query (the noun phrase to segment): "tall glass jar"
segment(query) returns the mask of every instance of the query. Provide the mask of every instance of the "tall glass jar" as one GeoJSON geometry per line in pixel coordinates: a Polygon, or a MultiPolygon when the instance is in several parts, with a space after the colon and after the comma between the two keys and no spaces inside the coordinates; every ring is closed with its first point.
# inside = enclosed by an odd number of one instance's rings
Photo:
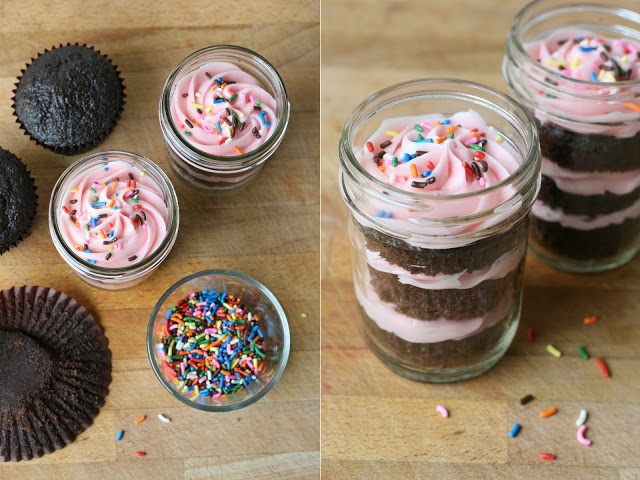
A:
{"type": "Polygon", "coordinates": [[[637,63],[637,47],[640,43],[640,17],[637,0],[613,0],[605,4],[599,0],[570,1],[538,0],[530,3],[515,17],[506,44],[503,75],[511,93],[533,113],[539,131],[542,154],[542,188],[532,214],[531,241],[533,253],[542,260],[561,269],[580,272],[599,271],[616,267],[630,260],[640,248],[640,68],[637,63]],[[627,73],[619,60],[637,64],[627,73]],[[564,38],[563,32],[574,32],[570,39],[564,38]],[[616,51],[623,56],[615,60],[616,51]]]}
{"type": "MultiPolygon", "coordinates": [[[[398,84],[372,95],[360,104],[346,122],[339,145],[339,182],[342,195],[350,214],[348,227],[352,245],[354,288],[362,316],[362,333],[373,351],[392,371],[416,380],[441,383],[467,379],[479,375],[490,368],[503,356],[517,329],[521,309],[522,285],[530,210],[539,189],[540,156],[537,133],[530,115],[510,98],[490,88],[470,82],[446,79],[427,79],[398,84]],[[365,146],[370,151],[379,148],[368,141],[374,131],[384,130],[383,120],[434,113],[449,114],[472,109],[499,133],[496,140],[508,146],[519,166],[511,175],[491,186],[459,195],[430,194],[418,188],[408,191],[376,178],[361,162],[365,146]]],[[[461,148],[440,125],[451,150],[461,148]]],[[[465,147],[472,137],[464,136],[465,147]]]]}
{"type": "MultiPolygon", "coordinates": [[[[179,209],[176,193],[166,174],[154,163],[142,156],[127,151],[105,151],[91,154],[76,161],[60,176],[53,189],[49,206],[49,225],[51,237],[58,252],[78,276],[93,286],[113,290],[131,287],[139,283],[151,274],[169,254],[176,240],[179,226],[179,209]],[[100,254],[78,246],[72,247],[64,233],[66,228],[81,228],[86,219],[80,219],[73,209],[79,207],[81,200],[69,200],[71,195],[84,197],[83,192],[78,192],[80,184],[87,191],[93,188],[93,195],[100,213],[111,223],[104,227],[88,225],[86,236],[102,241],[105,251],[100,254]],[[124,232],[126,222],[141,223],[134,228],[143,228],[147,239],[156,232],[146,233],[152,228],[162,228],[157,233],[162,240],[155,242],[159,245],[141,260],[133,257],[126,259],[132,261],[131,265],[110,268],[109,260],[104,260],[109,253],[122,255],[130,247],[135,248],[133,238],[110,236],[109,228],[118,229],[124,232]],[[154,206],[144,213],[146,208],[135,209],[136,216],[129,218],[116,213],[121,201],[126,196],[129,203],[135,202],[141,207],[147,204],[144,196],[150,196],[149,186],[152,181],[154,188],[154,206]],[[114,179],[114,163],[130,165],[139,171],[138,184],[129,183],[131,177],[114,179]],[[102,172],[105,180],[101,186],[88,183],[88,172],[102,172]],[[136,190],[140,191],[140,202],[133,196],[131,201],[129,195],[137,194],[136,190]],[[161,216],[165,218],[163,227],[155,220],[161,216]],[[124,250],[117,248],[119,244],[125,244],[132,241],[130,246],[124,245],[124,250]],[[106,195],[115,202],[103,201],[106,195]],[[166,207],[166,215],[158,211],[166,207]],[[113,215],[113,221],[106,216],[113,215]],[[90,258],[100,258],[96,262],[90,258]]],[[[138,252],[130,251],[125,257],[138,252]]]]}
{"type": "Polygon", "coordinates": [[[289,121],[290,107],[285,87],[280,76],[274,67],[264,58],[251,50],[242,47],[230,45],[218,45],[201,49],[188,56],[170,74],[164,86],[159,104],[159,120],[165,143],[165,149],[171,168],[177,176],[193,189],[203,194],[213,196],[231,194],[245,187],[255,178],[267,159],[274,153],[282,141],[289,121]],[[256,79],[262,88],[276,100],[275,113],[275,128],[266,141],[256,149],[227,156],[219,156],[206,153],[191,144],[181,128],[173,120],[171,111],[172,103],[179,81],[187,75],[212,62],[224,62],[233,64],[256,79]]]}

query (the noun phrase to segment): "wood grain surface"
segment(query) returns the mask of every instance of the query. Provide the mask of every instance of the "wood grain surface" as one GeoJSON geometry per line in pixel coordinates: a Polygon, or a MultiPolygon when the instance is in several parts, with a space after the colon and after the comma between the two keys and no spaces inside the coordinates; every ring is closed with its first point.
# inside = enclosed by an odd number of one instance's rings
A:
{"type": "Polygon", "coordinates": [[[200,3],[140,1],[0,1],[0,146],[19,155],[35,177],[40,203],[30,237],[0,258],[0,289],[26,284],[50,286],[74,297],[93,312],[104,329],[113,355],[113,379],[106,403],[92,426],[66,448],[32,461],[0,464],[0,479],[131,479],[282,478],[303,479],[319,477],[320,378],[319,341],[319,5],[317,0],[254,0],[226,6],[215,2],[200,3]],[[66,167],[76,159],[54,154],[30,142],[14,122],[10,101],[17,76],[31,58],[48,47],[71,41],[93,45],[117,63],[126,83],[127,101],[122,119],[109,139],[96,150],[121,149],[137,152],[159,164],[173,181],[180,203],[181,229],[171,254],[147,281],[131,289],[112,293],[90,286],[79,279],[57,254],[50,237],[46,212],[53,184],[66,167]],[[278,297],[287,315],[293,341],[288,365],[277,386],[259,403],[234,413],[204,414],[175,401],[156,380],[147,358],[145,343],[147,323],[154,304],[169,286],[189,273],[212,268],[226,268],[246,273],[266,285],[278,297]],[[284,141],[253,184],[237,195],[216,199],[199,196],[179,181],[168,169],[156,109],[167,75],[186,55],[205,46],[226,43],[241,45],[257,51],[272,62],[284,79],[293,112],[284,141]],[[173,420],[167,425],[156,417],[160,412],[173,420]],[[116,443],[115,436],[120,429],[126,432],[122,441],[116,443]],[[135,426],[134,420],[145,413],[147,421],[135,426]],[[146,451],[146,458],[135,457],[135,451],[146,451]]]}
{"type": "Polygon", "coordinates": [[[506,90],[501,74],[504,44],[512,19],[526,1],[503,2],[498,0],[445,2],[425,1],[323,0],[321,16],[322,28],[321,160],[322,194],[322,477],[328,479],[368,479],[517,479],[627,480],[640,478],[640,375],[640,328],[640,257],[618,270],[598,274],[580,275],[560,272],[534,259],[527,260],[523,311],[519,331],[507,354],[496,367],[478,379],[451,385],[427,385],[407,380],[392,373],[367,349],[361,336],[356,334],[359,321],[351,274],[350,244],[346,230],[346,210],[337,188],[337,142],[347,116],[366,96],[394,83],[424,77],[465,78],[506,90]],[[577,443],[575,421],[581,408],[589,412],[587,436],[594,442],[588,448],[577,443]],[[612,377],[604,378],[594,360],[584,361],[577,351],[583,344],[592,355],[606,358],[612,377]],[[559,360],[545,352],[549,342],[565,353],[559,360]],[[445,420],[434,409],[437,404],[448,406],[451,416],[445,420]],[[539,418],[539,412],[557,406],[558,414],[546,419],[539,418]],[[558,458],[552,462],[538,459],[539,452],[553,452],[558,458]],[[515,422],[523,425],[516,439],[507,435],[515,422]],[[583,317],[598,314],[598,323],[585,327],[583,317]],[[532,326],[537,333],[536,341],[528,343],[525,332],[532,326]],[[519,399],[530,392],[536,399],[523,407],[519,399]]]}

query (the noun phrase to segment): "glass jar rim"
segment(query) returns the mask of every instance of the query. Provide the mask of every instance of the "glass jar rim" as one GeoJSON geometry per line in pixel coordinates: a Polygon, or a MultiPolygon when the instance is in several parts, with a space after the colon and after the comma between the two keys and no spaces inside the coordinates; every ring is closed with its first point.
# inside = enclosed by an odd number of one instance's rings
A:
{"type": "Polygon", "coordinates": [[[227,44],[218,44],[205,47],[195,51],[180,61],[168,76],[163,88],[160,100],[160,111],[169,127],[169,131],[178,145],[187,151],[198,156],[200,161],[206,162],[206,166],[228,166],[232,163],[240,163],[240,169],[251,165],[260,158],[263,152],[269,152],[283,134],[288,124],[289,114],[289,103],[286,88],[280,74],[268,60],[254,51],[242,46],[227,44]],[[234,52],[246,55],[258,64],[261,70],[276,80],[275,84],[280,89],[283,100],[283,112],[279,115],[276,127],[272,135],[261,145],[257,148],[241,155],[229,156],[222,156],[209,154],[197,148],[183,138],[174,122],[170,113],[171,103],[171,90],[173,84],[179,81],[178,75],[190,72],[181,72],[188,63],[204,54],[234,52]]]}
{"type": "MultiPolygon", "coordinates": [[[[526,51],[520,39],[519,30],[531,24],[531,21],[523,25],[525,16],[533,9],[547,0],[533,0],[526,5],[517,13],[512,22],[508,36],[507,49],[512,42],[516,51],[520,57],[526,61],[529,65],[540,69],[553,80],[562,82],[566,84],[573,84],[588,87],[597,86],[601,88],[623,89],[630,86],[640,86],[640,79],[611,82],[585,80],[564,76],[557,70],[551,69],[539,62],[526,51]]],[[[536,15],[536,23],[551,17],[555,14],[565,13],[575,10],[587,10],[599,13],[613,14],[636,22],[640,27],[640,13],[623,8],[618,8],[594,3],[590,5],[568,3],[550,10],[544,15],[536,15]]],[[[577,91],[571,96],[592,100],[593,96],[582,94],[577,91]]],[[[597,96],[599,101],[617,97],[614,95],[597,96]]]]}
{"type": "Polygon", "coordinates": [[[148,269],[155,267],[159,260],[163,259],[165,250],[174,244],[179,226],[179,208],[177,196],[171,182],[162,169],[149,159],[136,153],[122,150],[108,150],[90,154],[75,161],[63,172],[54,185],[50,199],[49,208],[49,222],[51,236],[58,240],[66,256],[58,249],[64,260],[71,264],[74,269],[79,268],[86,274],[92,275],[103,280],[121,277],[125,275],[142,274],[148,269]],[[90,264],[84,261],[68,246],[59,229],[56,209],[59,202],[59,198],[62,194],[61,189],[66,181],[83,171],[83,167],[92,162],[106,162],[102,157],[119,156],[118,160],[127,162],[134,161],[142,165],[146,172],[151,172],[154,176],[154,180],[159,179],[163,182],[159,186],[168,193],[168,203],[167,208],[171,209],[172,219],[162,243],[149,255],[139,262],[127,267],[111,268],[90,264]]]}
{"type": "MultiPolygon", "coordinates": [[[[394,193],[400,198],[415,199],[440,202],[449,200],[453,201],[477,197],[489,194],[514,183],[526,176],[538,155],[538,133],[535,127],[535,122],[529,111],[518,102],[509,96],[493,88],[474,82],[461,79],[449,78],[423,78],[399,83],[392,85],[372,94],[360,103],[347,119],[343,128],[338,151],[347,158],[348,162],[341,161],[342,167],[352,175],[356,172],[368,180],[372,181],[375,186],[394,193]],[[354,153],[350,139],[351,130],[356,129],[369,118],[388,107],[399,103],[415,99],[434,98],[449,98],[468,101],[475,104],[487,107],[491,105],[495,107],[495,103],[473,95],[441,88],[436,90],[425,90],[409,96],[404,96],[382,105],[362,118],[358,125],[354,123],[358,114],[362,112],[368,104],[398,89],[414,86],[419,87],[426,87],[441,84],[453,86],[463,86],[483,93],[492,95],[507,103],[518,111],[527,121],[525,127],[529,140],[528,151],[523,156],[524,160],[514,172],[503,180],[490,187],[462,194],[446,195],[436,195],[419,192],[411,192],[388,184],[372,176],[360,163],[354,153]]],[[[515,120],[514,115],[499,107],[510,119],[515,120]]]]}

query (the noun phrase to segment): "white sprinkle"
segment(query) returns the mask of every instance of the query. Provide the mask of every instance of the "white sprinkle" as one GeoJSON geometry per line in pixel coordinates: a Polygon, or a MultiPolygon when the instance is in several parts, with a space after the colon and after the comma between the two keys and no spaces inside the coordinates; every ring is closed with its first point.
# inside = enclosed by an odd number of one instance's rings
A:
{"type": "Polygon", "coordinates": [[[198,98],[202,95],[200,93],[196,92],[195,95],[195,97],[199,97],[198,98]]]}
{"type": "Polygon", "coordinates": [[[576,426],[580,427],[581,426],[584,424],[587,418],[587,411],[583,409],[580,412],[578,419],[576,421],[576,426]]]}
{"type": "Polygon", "coordinates": [[[162,421],[166,423],[172,422],[171,421],[171,420],[163,415],[164,414],[158,414],[158,418],[162,421]]]}

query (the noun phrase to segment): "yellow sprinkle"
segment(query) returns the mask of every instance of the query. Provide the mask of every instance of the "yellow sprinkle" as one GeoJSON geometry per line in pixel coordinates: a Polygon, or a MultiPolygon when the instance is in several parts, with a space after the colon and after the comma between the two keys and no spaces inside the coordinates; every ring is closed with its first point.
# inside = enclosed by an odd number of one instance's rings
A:
{"type": "Polygon", "coordinates": [[[115,183],[111,185],[111,189],[114,190],[115,190],[117,185],[115,183]]]}
{"type": "Polygon", "coordinates": [[[617,81],[615,77],[612,72],[607,72],[607,76],[606,77],[607,81],[613,83],[617,81]]]}
{"type": "Polygon", "coordinates": [[[229,138],[231,135],[231,131],[229,127],[227,127],[225,131],[226,131],[226,134],[229,138]]]}
{"type": "Polygon", "coordinates": [[[196,108],[200,108],[200,109],[204,108],[204,105],[192,102],[190,102],[189,105],[192,106],[196,108]]]}
{"type": "Polygon", "coordinates": [[[499,135],[495,137],[495,141],[498,143],[501,143],[503,141],[503,137],[499,135]]]}
{"type": "Polygon", "coordinates": [[[550,343],[546,348],[548,352],[554,356],[554,357],[559,358],[562,356],[562,352],[560,351],[552,345],[550,343]]]}
{"type": "Polygon", "coordinates": [[[110,252],[114,250],[114,247],[110,247],[109,250],[110,252]]]}
{"type": "Polygon", "coordinates": [[[629,56],[625,55],[621,58],[621,62],[623,63],[627,63],[628,59],[628,57],[629,56]]]}
{"type": "Polygon", "coordinates": [[[565,62],[563,61],[554,60],[548,59],[547,61],[546,59],[546,64],[550,66],[565,66],[565,62]]]}
{"type": "Polygon", "coordinates": [[[205,112],[206,114],[210,113],[210,112],[212,109],[212,105],[210,105],[206,108],[205,112]]]}
{"type": "Polygon", "coordinates": [[[242,118],[246,115],[244,113],[240,113],[239,116],[241,118],[242,118]]]}
{"type": "Polygon", "coordinates": [[[309,316],[305,313],[302,313],[301,316],[302,318],[306,318],[309,316]]]}
{"type": "Polygon", "coordinates": [[[600,71],[597,78],[598,78],[599,81],[603,81],[602,80],[605,74],[605,70],[600,70],[600,71]]]}
{"type": "Polygon", "coordinates": [[[391,130],[387,130],[386,132],[385,130],[385,134],[392,137],[396,137],[399,133],[395,131],[391,130]]]}
{"type": "Polygon", "coordinates": [[[578,57],[575,57],[571,64],[571,70],[574,70],[578,66],[580,61],[578,57]]]}
{"type": "Polygon", "coordinates": [[[145,176],[145,172],[143,171],[141,171],[140,174],[141,177],[145,176]]]}
{"type": "Polygon", "coordinates": [[[70,189],[70,192],[72,193],[76,193],[80,190],[76,189],[70,189]]]}

